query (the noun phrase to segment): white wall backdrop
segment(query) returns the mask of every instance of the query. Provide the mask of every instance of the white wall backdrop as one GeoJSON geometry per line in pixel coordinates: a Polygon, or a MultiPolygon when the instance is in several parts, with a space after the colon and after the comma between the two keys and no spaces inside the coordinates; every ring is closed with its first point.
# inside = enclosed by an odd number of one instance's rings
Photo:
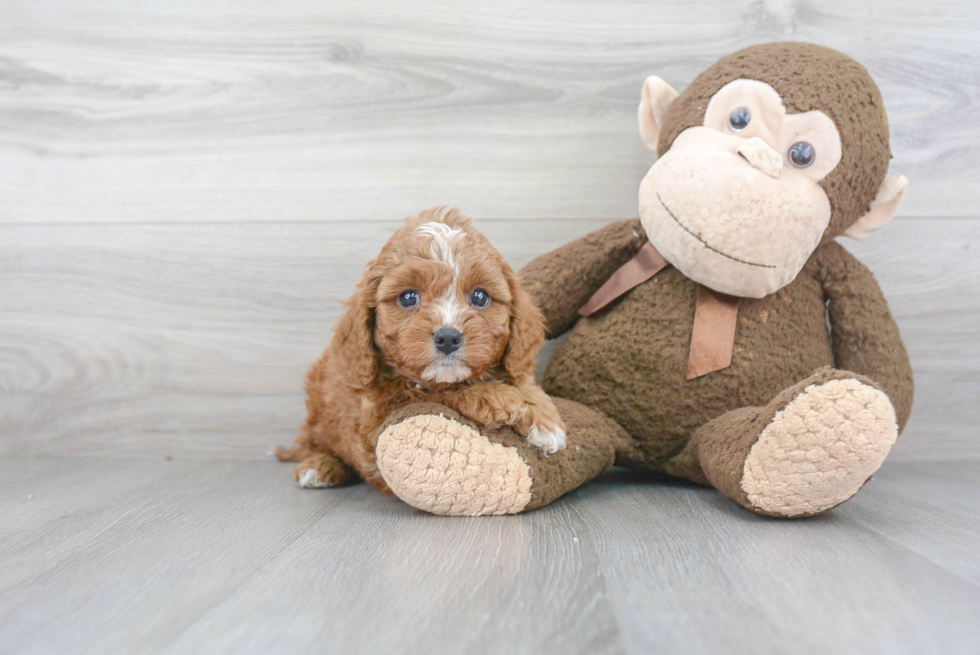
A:
{"type": "Polygon", "coordinates": [[[328,340],[342,298],[350,294],[364,264],[405,216],[436,204],[456,204],[471,214],[515,266],[609,221],[635,216],[638,181],[654,160],[636,135],[635,110],[643,78],[656,73],[679,89],[719,56],[753,43],[784,39],[813,41],[845,51],[866,65],[880,85],[890,112],[894,171],[908,175],[912,185],[898,220],[863,244],[844,243],[876,272],[905,336],[918,378],[914,417],[892,456],[902,459],[980,458],[980,164],[980,4],[972,0],[769,1],[571,2],[232,1],[137,3],[121,0],[5,0],[0,6],[0,454],[265,457],[269,445],[289,441],[303,417],[302,375],[328,340]]]}

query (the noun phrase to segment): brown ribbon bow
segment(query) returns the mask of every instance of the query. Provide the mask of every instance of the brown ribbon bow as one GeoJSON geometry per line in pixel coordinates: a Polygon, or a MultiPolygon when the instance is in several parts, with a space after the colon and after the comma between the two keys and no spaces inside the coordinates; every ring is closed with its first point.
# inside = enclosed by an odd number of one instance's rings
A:
{"type": "MultiPolygon", "coordinates": [[[[716,292],[698,284],[696,305],[686,379],[690,380],[726,368],[731,365],[737,319],[738,298],[716,292]]],[[[647,241],[634,257],[622,266],[601,286],[578,312],[582,316],[590,316],[633,288],[646,281],[670,265],[651,243],[647,241]]]]}

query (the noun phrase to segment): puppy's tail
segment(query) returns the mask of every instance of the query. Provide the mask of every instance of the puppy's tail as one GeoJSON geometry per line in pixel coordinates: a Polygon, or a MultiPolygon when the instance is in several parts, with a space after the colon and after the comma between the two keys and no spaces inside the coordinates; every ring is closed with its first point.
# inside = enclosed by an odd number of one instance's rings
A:
{"type": "Polygon", "coordinates": [[[274,454],[280,461],[287,462],[300,462],[312,453],[309,449],[302,445],[297,444],[287,449],[277,445],[274,450],[274,454]]]}

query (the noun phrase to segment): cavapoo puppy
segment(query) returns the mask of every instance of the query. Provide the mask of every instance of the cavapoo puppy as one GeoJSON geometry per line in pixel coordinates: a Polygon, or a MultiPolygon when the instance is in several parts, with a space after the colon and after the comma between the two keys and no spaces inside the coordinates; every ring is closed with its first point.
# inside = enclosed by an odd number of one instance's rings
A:
{"type": "Polygon", "coordinates": [[[549,455],[565,447],[565,430],[553,402],[534,381],[535,357],[545,338],[543,319],[511,267],[458,209],[435,208],[407,220],[372,262],[338,323],[331,343],[306,378],[308,416],[294,447],[276,454],[284,461],[299,461],[294,478],[304,487],[341,486],[362,478],[381,491],[391,493],[376,466],[375,447],[379,425],[398,407],[421,400],[442,403],[477,422],[490,425],[510,425],[530,443],[549,455]]]}

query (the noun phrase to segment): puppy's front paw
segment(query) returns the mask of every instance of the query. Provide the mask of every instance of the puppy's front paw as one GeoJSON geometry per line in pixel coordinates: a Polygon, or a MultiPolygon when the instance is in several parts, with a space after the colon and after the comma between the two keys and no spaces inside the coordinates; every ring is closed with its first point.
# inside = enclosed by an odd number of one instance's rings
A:
{"type": "Polygon", "coordinates": [[[565,448],[566,446],[566,435],[564,430],[560,427],[555,427],[551,429],[545,429],[536,424],[531,427],[526,439],[527,443],[540,449],[546,457],[565,448]]]}

